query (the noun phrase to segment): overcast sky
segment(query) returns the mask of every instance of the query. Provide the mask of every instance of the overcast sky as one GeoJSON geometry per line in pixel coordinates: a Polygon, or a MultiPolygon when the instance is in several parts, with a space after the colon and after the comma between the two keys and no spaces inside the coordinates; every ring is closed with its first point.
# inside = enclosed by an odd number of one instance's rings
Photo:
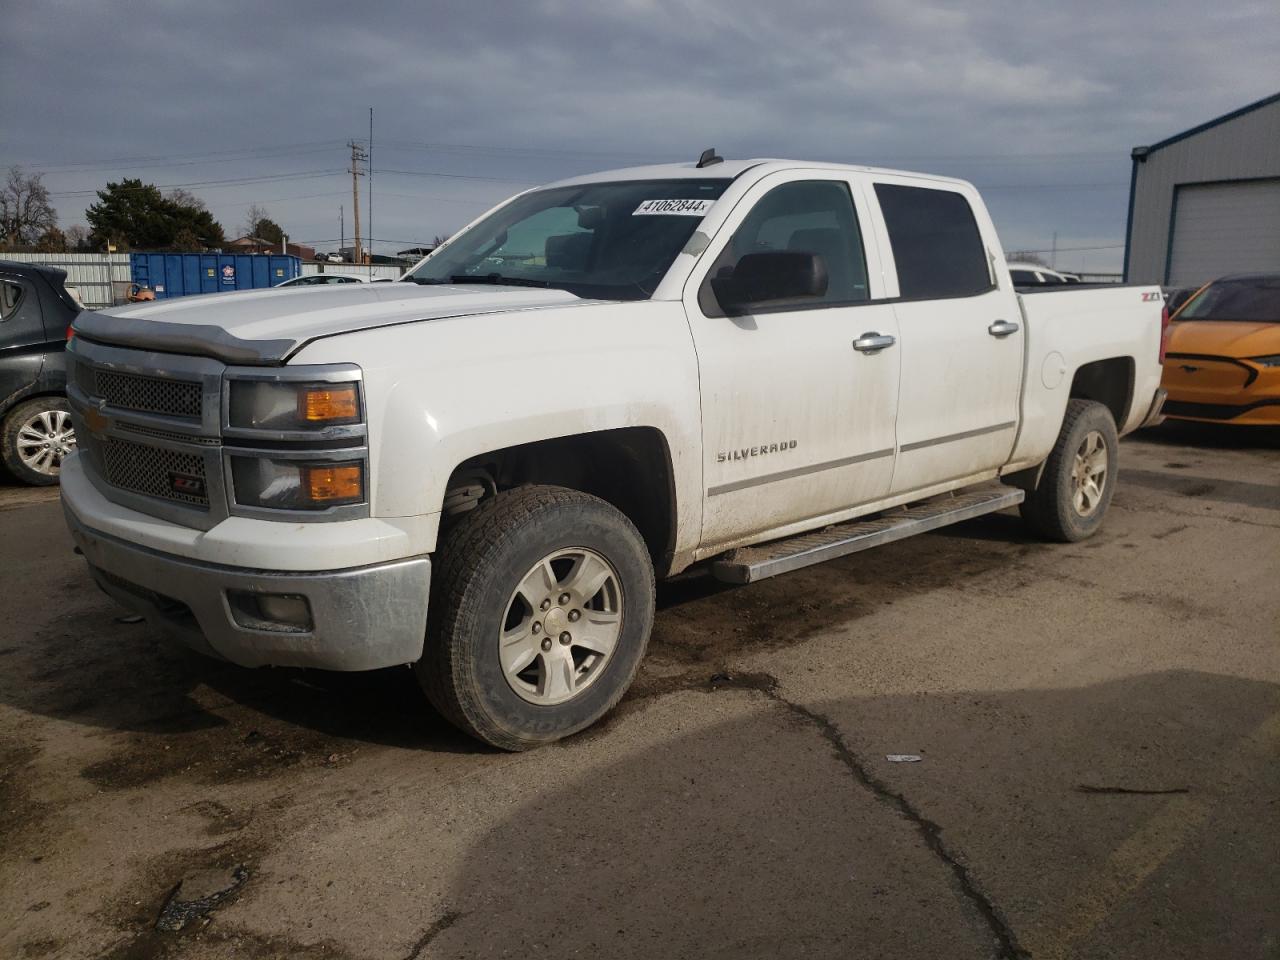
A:
{"type": "Polygon", "coordinates": [[[373,105],[373,233],[386,253],[451,232],[523,185],[641,162],[692,159],[710,145],[727,157],[785,157],[876,164],[966,177],[984,190],[1007,250],[1059,246],[1057,265],[1074,270],[1120,268],[1131,151],[1280,90],[1280,5],[1274,0],[1173,0],[1167,3],[971,2],[967,11],[904,0],[860,2],[555,2],[231,2],[104,3],[3,0],[0,41],[0,164],[23,163],[44,171],[64,227],[84,222],[84,208],[104,183],[134,175],[162,186],[181,184],[204,199],[231,236],[238,233],[249,203],[262,203],[294,239],[336,249],[341,203],[352,231],[348,139],[368,137],[369,107],[373,105]]]}

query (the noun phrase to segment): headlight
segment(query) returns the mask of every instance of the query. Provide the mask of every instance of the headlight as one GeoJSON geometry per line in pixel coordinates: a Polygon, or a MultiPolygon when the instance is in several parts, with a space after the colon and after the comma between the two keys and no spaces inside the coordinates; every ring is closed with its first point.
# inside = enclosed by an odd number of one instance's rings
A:
{"type": "Polygon", "coordinates": [[[315,430],[330,426],[357,424],[361,421],[360,397],[357,382],[321,383],[300,383],[242,380],[232,380],[230,384],[229,423],[232,428],[289,431],[294,430],[315,430]]]}
{"type": "Polygon", "coordinates": [[[232,456],[231,465],[235,502],[245,506],[292,510],[314,510],[365,502],[364,461],[315,461],[270,459],[257,457],[232,456]]]}
{"type": "Polygon", "coordinates": [[[1267,356],[1248,358],[1249,361],[1265,367],[1280,367],[1280,354],[1267,356]]]}

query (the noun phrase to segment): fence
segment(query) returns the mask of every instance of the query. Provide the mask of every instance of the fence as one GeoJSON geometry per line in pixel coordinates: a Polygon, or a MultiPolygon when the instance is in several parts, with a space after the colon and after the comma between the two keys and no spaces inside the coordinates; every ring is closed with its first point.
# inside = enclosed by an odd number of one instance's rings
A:
{"type": "Polygon", "coordinates": [[[303,262],[301,266],[301,275],[306,276],[320,274],[356,276],[369,280],[389,279],[396,280],[408,269],[404,266],[390,265],[365,265],[303,262]]]}
{"type": "Polygon", "coordinates": [[[125,253],[106,254],[92,253],[81,254],[59,253],[2,253],[0,259],[53,266],[66,271],[68,286],[75,287],[87,308],[97,309],[124,302],[131,281],[129,255],[125,253]]]}
{"type": "MultiPolygon", "coordinates": [[[[90,309],[99,309],[125,302],[132,279],[129,253],[100,254],[40,253],[1,253],[0,258],[27,263],[37,263],[56,267],[67,272],[67,285],[76,288],[85,306],[90,309]]],[[[302,276],[320,273],[350,275],[371,279],[397,279],[404,273],[405,267],[390,265],[360,265],[304,262],[301,266],[302,276]]]]}

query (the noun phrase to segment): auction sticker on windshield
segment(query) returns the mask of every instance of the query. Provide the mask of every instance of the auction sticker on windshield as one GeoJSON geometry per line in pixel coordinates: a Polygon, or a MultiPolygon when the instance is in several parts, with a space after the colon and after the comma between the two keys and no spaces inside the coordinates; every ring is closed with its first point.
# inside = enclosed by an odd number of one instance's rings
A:
{"type": "Polygon", "coordinates": [[[641,202],[632,215],[679,215],[703,217],[715,201],[710,199],[657,199],[641,202]]]}

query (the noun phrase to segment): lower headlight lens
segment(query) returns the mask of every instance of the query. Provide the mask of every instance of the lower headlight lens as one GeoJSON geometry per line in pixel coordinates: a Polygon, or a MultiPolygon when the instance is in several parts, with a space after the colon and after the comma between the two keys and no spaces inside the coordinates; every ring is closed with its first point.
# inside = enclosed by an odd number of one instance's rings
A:
{"type": "Polygon", "coordinates": [[[236,503],[247,506],[294,510],[317,510],[335,506],[362,503],[365,499],[363,461],[325,462],[312,462],[296,460],[281,460],[253,457],[232,457],[232,476],[236,503]]]}

